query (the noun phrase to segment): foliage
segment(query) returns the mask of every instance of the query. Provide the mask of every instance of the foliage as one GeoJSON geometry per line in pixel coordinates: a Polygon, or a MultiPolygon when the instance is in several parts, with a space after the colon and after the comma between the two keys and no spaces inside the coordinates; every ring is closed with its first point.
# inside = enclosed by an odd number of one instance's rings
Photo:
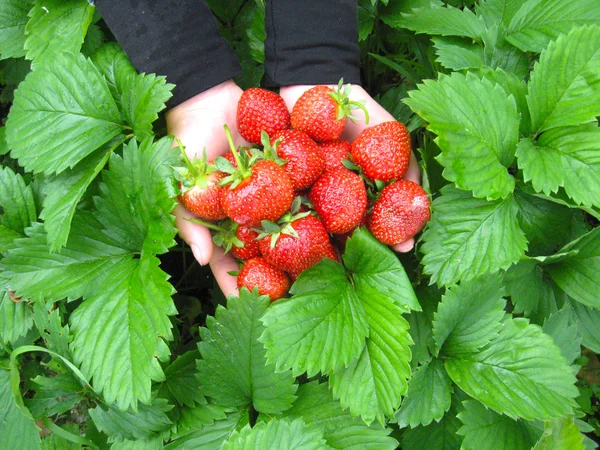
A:
{"type": "MultiPolygon", "coordinates": [[[[160,121],[173,86],[161,75],[137,73],[118,43],[106,41],[106,27],[87,0],[6,0],[0,3],[0,80],[1,84],[0,171],[0,448],[49,449],[103,448],[120,449],[354,448],[369,449],[593,449],[600,434],[599,407],[600,291],[600,130],[600,6],[596,0],[359,0],[358,22],[364,88],[411,130],[425,186],[432,198],[432,218],[411,254],[398,256],[361,228],[349,239],[341,263],[325,260],[299,276],[287,298],[274,303],[248,290],[224,300],[205,270],[188,263],[189,250],[176,239],[172,169],[179,157],[160,121]]],[[[237,81],[243,88],[260,85],[264,73],[265,3],[260,0],[208,0],[222,31],[238,55],[244,72],[237,81]]]]}

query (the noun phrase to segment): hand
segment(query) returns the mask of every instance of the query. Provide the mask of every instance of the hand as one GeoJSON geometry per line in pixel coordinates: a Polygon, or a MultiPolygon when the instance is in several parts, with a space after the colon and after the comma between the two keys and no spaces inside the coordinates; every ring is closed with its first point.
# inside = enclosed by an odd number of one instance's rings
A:
{"type": "MultiPolygon", "coordinates": [[[[224,154],[230,149],[223,126],[227,124],[232,133],[236,145],[250,145],[237,133],[236,118],[237,104],[243,91],[230,79],[192,98],[170,110],[167,114],[167,127],[169,133],[179,139],[186,148],[186,152],[191,159],[194,155],[201,157],[204,147],[209,161],[224,154]]],[[[237,278],[228,274],[229,271],[237,271],[238,267],[233,257],[229,254],[225,255],[222,249],[214,245],[209,230],[204,227],[185,220],[196,217],[179,204],[175,207],[176,225],[183,240],[189,244],[196,259],[201,265],[209,264],[216,280],[226,297],[237,294],[237,278]]]]}
{"type": "MultiPolygon", "coordinates": [[[[365,106],[369,114],[369,124],[365,124],[365,119],[363,111],[359,109],[353,110],[353,115],[359,119],[354,122],[347,119],[345,128],[341,138],[351,142],[366,128],[385,122],[396,120],[395,118],[380,105],[361,87],[357,85],[352,85],[350,97],[352,101],[365,101],[365,106]]],[[[280,94],[286,103],[290,112],[293,106],[301,95],[307,90],[314,86],[311,85],[295,85],[297,86],[281,87],[280,94]]],[[[414,182],[420,184],[420,170],[413,151],[411,156],[408,168],[404,178],[414,182]]],[[[398,252],[409,252],[414,246],[414,237],[402,243],[397,244],[391,248],[398,252]]],[[[335,88],[336,84],[329,87],[335,88]]]]}

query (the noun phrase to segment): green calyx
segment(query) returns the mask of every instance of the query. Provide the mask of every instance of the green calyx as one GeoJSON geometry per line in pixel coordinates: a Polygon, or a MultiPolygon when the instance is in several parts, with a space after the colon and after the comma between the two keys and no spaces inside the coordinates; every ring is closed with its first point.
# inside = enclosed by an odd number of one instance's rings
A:
{"type": "Polygon", "coordinates": [[[369,124],[369,115],[366,106],[366,101],[363,100],[359,101],[350,101],[351,84],[343,85],[343,78],[339,81],[338,85],[329,95],[338,105],[338,111],[336,119],[340,120],[346,117],[354,122],[359,119],[351,113],[356,109],[360,109],[364,112],[365,118],[365,123],[369,124]]]}
{"type": "Polygon", "coordinates": [[[257,240],[269,236],[271,237],[270,244],[271,248],[274,248],[280,235],[282,234],[291,236],[295,238],[299,238],[299,236],[291,224],[295,221],[313,214],[311,211],[299,212],[301,206],[304,202],[302,197],[295,197],[290,210],[286,213],[275,223],[266,220],[261,222],[261,228],[254,230],[259,233],[257,240]]]}
{"type": "Polygon", "coordinates": [[[281,166],[285,165],[288,162],[277,155],[277,148],[282,140],[278,139],[271,145],[270,139],[266,131],[261,131],[261,142],[263,147],[262,154],[263,158],[267,160],[271,160],[281,166]]]}
{"type": "Polygon", "coordinates": [[[230,185],[230,189],[234,189],[244,180],[250,177],[252,174],[251,168],[260,157],[260,151],[252,150],[250,155],[245,147],[240,147],[241,151],[235,146],[232,135],[227,125],[225,123],[224,127],[229,145],[238,167],[236,167],[224,157],[218,157],[215,162],[217,169],[228,174],[228,176],[224,177],[219,183],[220,186],[230,185]]]}
{"type": "Polygon", "coordinates": [[[203,149],[202,159],[195,156],[191,160],[185,151],[185,149],[180,140],[177,140],[178,146],[181,152],[183,162],[183,166],[173,167],[174,175],[177,181],[181,182],[181,192],[182,194],[189,190],[195,186],[199,186],[203,188],[209,187],[208,186],[207,174],[208,175],[219,170],[212,164],[208,163],[206,149],[203,149]]]}

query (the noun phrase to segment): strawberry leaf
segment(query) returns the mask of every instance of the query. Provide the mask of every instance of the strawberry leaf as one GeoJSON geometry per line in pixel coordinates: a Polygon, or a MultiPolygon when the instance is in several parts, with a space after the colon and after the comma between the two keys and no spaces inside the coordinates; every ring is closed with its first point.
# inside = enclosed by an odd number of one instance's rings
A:
{"type": "Polygon", "coordinates": [[[424,271],[432,276],[431,280],[439,285],[448,285],[460,280],[466,281],[487,273],[493,273],[507,268],[520,259],[528,245],[517,219],[518,208],[512,196],[506,199],[493,202],[488,202],[471,197],[468,193],[458,190],[451,186],[446,186],[441,191],[442,195],[432,202],[433,214],[432,219],[423,235],[424,244],[422,246],[424,271]]]}
{"type": "Polygon", "coordinates": [[[486,408],[480,402],[473,400],[463,401],[464,410],[457,415],[463,424],[457,433],[465,437],[461,448],[472,449],[493,448],[499,450],[530,450],[535,445],[542,435],[542,431],[534,423],[522,420],[515,420],[486,408]]]}
{"type": "Polygon", "coordinates": [[[27,171],[42,172],[48,174],[59,173],[75,165],[86,156],[122,132],[124,128],[119,112],[102,77],[94,65],[80,54],[61,53],[40,65],[26,77],[15,93],[14,101],[6,124],[7,140],[12,150],[11,154],[27,171]]]}
{"type": "Polygon", "coordinates": [[[29,19],[28,14],[35,0],[5,0],[0,3],[0,42],[2,42],[2,46],[0,50],[0,59],[13,58],[17,58],[25,56],[24,46],[26,37],[25,32],[26,25],[29,19]]]}
{"type": "Polygon", "coordinates": [[[574,418],[558,418],[544,423],[544,432],[540,440],[532,450],[541,450],[549,448],[577,450],[583,450],[586,448],[583,442],[585,437],[574,422],[574,418]]]}
{"type": "Polygon", "coordinates": [[[293,450],[319,450],[324,448],[325,442],[321,432],[315,428],[307,427],[303,420],[299,418],[292,421],[273,419],[267,422],[261,422],[253,427],[248,425],[238,431],[234,431],[228,440],[222,445],[221,450],[246,450],[283,448],[293,450]]]}
{"type": "MultiPolygon", "coordinates": [[[[11,373],[0,366],[0,416],[2,419],[0,422],[0,448],[9,449],[25,448],[30,449],[38,449],[40,444],[40,437],[39,430],[28,410],[23,406],[19,407],[16,403],[11,384],[11,373]]],[[[16,387],[18,393],[18,383],[16,387]]]]}
{"type": "Polygon", "coordinates": [[[292,420],[296,418],[302,418],[308,426],[321,430],[328,446],[335,449],[358,448],[368,450],[393,450],[398,446],[394,438],[388,436],[390,430],[377,425],[367,426],[361,419],[354,417],[342,409],[340,403],[333,398],[331,391],[327,388],[327,384],[314,381],[309,383],[300,385],[297,393],[298,397],[291,408],[285,412],[283,416],[292,420]]]}
{"type": "Polygon", "coordinates": [[[326,373],[349,364],[351,360],[360,354],[365,344],[364,338],[368,332],[364,309],[343,268],[340,264],[325,258],[318,264],[302,273],[289,291],[294,295],[289,299],[281,299],[274,303],[261,319],[266,328],[260,339],[267,347],[267,361],[275,363],[276,372],[291,368],[296,377],[306,371],[309,377],[319,372],[326,373]]]}
{"type": "Polygon", "coordinates": [[[407,396],[403,400],[401,407],[396,413],[395,418],[400,428],[408,426],[414,428],[419,425],[427,426],[433,421],[439,422],[451,405],[452,383],[445,370],[441,361],[437,359],[434,359],[429,362],[419,367],[411,379],[409,384],[407,396]]]}
{"type": "Polygon", "coordinates": [[[188,351],[175,359],[170,365],[165,368],[164,373],[166,378],[163,386],[167,391],[170,397],[176,401],[179,405],[184,405],[192,408],[197,404],[207,404],[201,392],[201,389],[196,378],[196,361],[200,356],[197,351],[188,351]]]}
{"type": "Polygon", "coordinates": [[[164,450],[204,449],[221,449],[221,445],[228,439],[235,430],[242,427],[247,421],[247,415],[236,412],[228,415],[224,420],[213,421],[214,423],[203,426],[199,429],[184,434],[174,439],[168,444],[164,446],[164,450]]]}
{"type": "MultiPolygon", "coordinates": [[[[9,280],[0,278],[0,342],[5,344],[14,343],[22,336],[26,335],[33,325],[33,316],[30,308],[26,301],[14,302],[11,298],[8,291],[8,284],[9,280]]],[[[0,274],[6,276],[5,272],[0,274]]]]}
{"type": "Polygon", "coordinates": [[[438,161],[445,167],[443,174],[445,178],[456,183],[460,189],[472,190],[474,197],[492,199],[507,198],[514,189],[516,183],[507,169],[513,162],[519,135],[519,117],[514,96],[508,96],[504,88],[485,79],[481,79],[470,72],[466,75],[456,72],[449,76],[441,74],[438,81],[427,80],[416,90],[409,92],[410,98],[405,100],[412,110],[428,122],[428,129],[439,136],[435,140],[442,151],[438,161]],[[486,115],[479,112],[487,111],[486,115]]]}
{"type": "Polygon", "coordinates": [[[402,14],[402,18],[396,18],[394,25],[414,31],[418,34],[426,33],[431,35],[452,36],[460,36],[469,37],[475,40],[481,39],[485,29],[485,22],[466,7],[462,10],[450,6],[441,8],[439,7],[425,7],[414,11],[410,14],[402,14]]]}
{"type": "Polygon", "coordinates": [[[579,394],[575,384],[576,379],[571,368],[550,336],[544,334],[539,326],[529,324],[529,320],[521,318],[513,319],[507,316],[497,337],[479,352],[471,353],[458,352],[450,354],[445,362],[445,367],[450,377],[464,392],[483,403],[487,407],[514,419],[520,417],[527,420],[542,419],[571,415],[576,404],[574,399],[579,394]]]}
{"type": "Polygon", "coordinates": [[[577,324],[578,334],[581,338],[582,345],[596,353],[600,353],[600,335],[597,330],[600,330],[600,310],[588,307],[576,301],[568,300],[571,306],[572,316],[572,322],[577,324]]]}
{"type": "MultiPolygon", "coordinates": [[[[546,50],[541,54],[539,62],[535,64],[529,83],[527,100],[531,114],[533,130],[537,133],[560,127],[573,127],[588,123],[596,123],[596,118],[600,113],[600,27],[596,26],[574,28],[568,35],[561,35],[555,42],[551,42],[546,50]]],[[[597,14],[600,21],[600,4],[594,1],[597,14]]],[[[591,14],[588,8],[584,14],[591,14]]]]}
{"type": "Polygon", "coordinates": [[[16,246],[16,239],[24,237],[25,233],[25,228],[29,227],[37,218],[37,213],[31,186],[26,184],[22,176],[14,172],[8,167],[0,167],[0,253],[16,246]]]}
{"type": "Polygon", "coordinates": [[[35,65],[44,61],[53,59],[63,51],[77,53],[81,48],[88,28],[92,21],[94,10],[93,6],[85,0],[36,0],[35,5],[29,13],[30,19],[26,26],[27,38],[25,42],[26,58],[33,61],[35,65]]]}
{"type": "Polygon", "coordinates": [[[207,327],[199,329],[202,340],[198,345],[202,358],[198,363],[198,378],[202,386],[203,394],[212,397],[220,406],[242,407],[251,404],[256,411],[271,414],[278,414],[290,407],[294,400],[297,387],[290,371],[276,373],[272,364],[267,363],[264,346],[257,340],[264,330],[260,320],[270,304],[269,298],[242,290],[239,297],[229,297],[226,308],[218,306],[214,318],[207,317],[207,327]]]}
{"type": "Polygon", "coordinates": [[[540,52],[547,46],[549,42],[557,37],[562,33],[568,33],[573,27],[596,24],[600,19],[600,4],[594,0],[531,0],[522,2],[522,6],[513,16],[509,26],[507,40],[517,47],[524,51],[540,52]]]}
{"type": "Polygon", "coordinates": [[[572,314],[570,304],[566,303],[564,307],[549,316],[544,323],[542,328],[544,332],[552,337],[556,345],[560,348],[563,355],[569,364],[574,364],[575,360],[581,356],[581,339],[578,335],[577,325],[572,314]]]}
{"type": "Polygon", "coordinates": [[[500,23],[508,25],[513,17],[523,4],[523,0],[481,0],[475,7],[476,13],[483,18],[489,28],[500,23]]]}

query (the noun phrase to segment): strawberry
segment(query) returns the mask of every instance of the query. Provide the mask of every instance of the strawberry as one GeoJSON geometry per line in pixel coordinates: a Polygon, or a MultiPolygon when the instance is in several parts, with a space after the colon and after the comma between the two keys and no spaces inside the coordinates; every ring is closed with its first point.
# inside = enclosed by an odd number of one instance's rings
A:
{"type": "Polygon", "coordinates": [[[367,209],[367,192],[364,184],[359,175],[345,168],[325,172],[312,187],[309,193],[309,198],[328,232],[335,234],[348,233],[358,226],[367,209]]]}
{"type": "Polygon", "coordinates": [[[237,109],[237,126],[240,133],[248,142],[259,144],[261,141],[261,132],[266,131],[269,136],[277,131],[289,128],[290,124],[290,115],[283,98],[276,93],[262,88],[251,88],[243,92],[238,104],[237,109]]]}
{"type": "Polygon", "coordinates": [[[268,295],[272,302],[286,295],[290,285],[289,277],[283,272],[274,267],[261,257],[256,257],[245,262],[240,271],[238,277],[238,289],[244,287],[251,291],[256,287],[260,295],[268,295]]]}
{"type": "Polygon", "coordinates": [[[332,141],[326,141],[319,144],[325,159],[324,171],[327,171],[344,167],[342,161],[349,158],[351,152],[352,146],[350,142],[342,140],[334,140],[332,141]]]}
{"type": "Polygon", "coordinates": [[[324,167],[324,160],[322,151],[316,143],[304,132],[297,130],[283,130],[274,134],[271,138],[275,146],[275,150],[278,156],[288,162],[283,166],[292,180],[295,190],[301,190],[309,188],[319,177],[323,171],[324,167]]]}
{"type": "Polygon", "coordinates": [[[221,205],[221,201],[223,189],[218,183],[224,178],[225,174],[221,172],[217,171],[216,167],[207,162],[206,152],[204,152],[202,160],[194,157],[193,161],[189,159],[184,150],[183,146],[179,145],[186,166],[175,168],[175,175],[179,182],[179,187],[180,193],[177,198],[183,206],[189,211],[201,218],[208,220],[217,220],[224,219],[226,215],[221,205]]]}
{"type": "Polygon", "coordinates": [[[260,235],[259,243],[262,254],[268,262],[279,269],[296,276],[316,264],[324,258],[330,258],[337,257],[325,228],[319,219],[312,215],[304,216],[303,212],[294,218],[272,234],[264,233],[260,235]]]}
{"type": "Polygon", "coordinates": [[[258,159],[255,153],[251,158],[244,152],[238,153],[227,127],[225,126],[231,148],[237,162],[237,167],[233,167],[225,158],[217,158],[216,163],[223,171],[230,174],[221,180],[221,185],[230,185],[224,190],[221,202],[226,215],[239,224],[251,227],[257,227],[263,220],[276,221],[291,207],[294,192],[292,182],[282,166],[270,160],[258,159]]]}
{"type": "Polygon", "coordinates": [[[259,244],[257,239],[258,233],[251,228],[240,224],[236,229],[235,236],[242,246],[234,244],[231,249],[233,256],[241,260],[247,260],[261,256],[259,244]]]}
{"type": "Polygon", "coordinates": [[[346,117],[352,120],[357,120],[351,113],[352,109],[361,108],[364,112],[368,124],[368,113],[362,102],[349,101],[350,85],[342,86],[344,80],[340,80],[336,89],[321,85],[309,89],[302,94],[293,107],[291,117],[291,124],[293,128],[303,131],[316,141],[326,141],[338,139],[344,130],[346,117]]]}
{"type": "Polygon", "coordinates": [[[405,241],[419,232],[430,219],[430,203],[427,193],[416,183],[406,180],[400,180],[389,185],[383,189],[378,199],[373,206],[373,210],[368,220],[368,228],[379,241],[388,245],[394,245],[405,241]]]}
{"type": "Polygon", "coordinates": [[[360,166],[365,176],[371,180],[379,180],[385,182],[401,179],[407,171],[411,153],[411,143],[409,131],[402,123],[395,121],[380,124],[363,130],[352,143],[352,156],[355,163],[360,166]]]}

